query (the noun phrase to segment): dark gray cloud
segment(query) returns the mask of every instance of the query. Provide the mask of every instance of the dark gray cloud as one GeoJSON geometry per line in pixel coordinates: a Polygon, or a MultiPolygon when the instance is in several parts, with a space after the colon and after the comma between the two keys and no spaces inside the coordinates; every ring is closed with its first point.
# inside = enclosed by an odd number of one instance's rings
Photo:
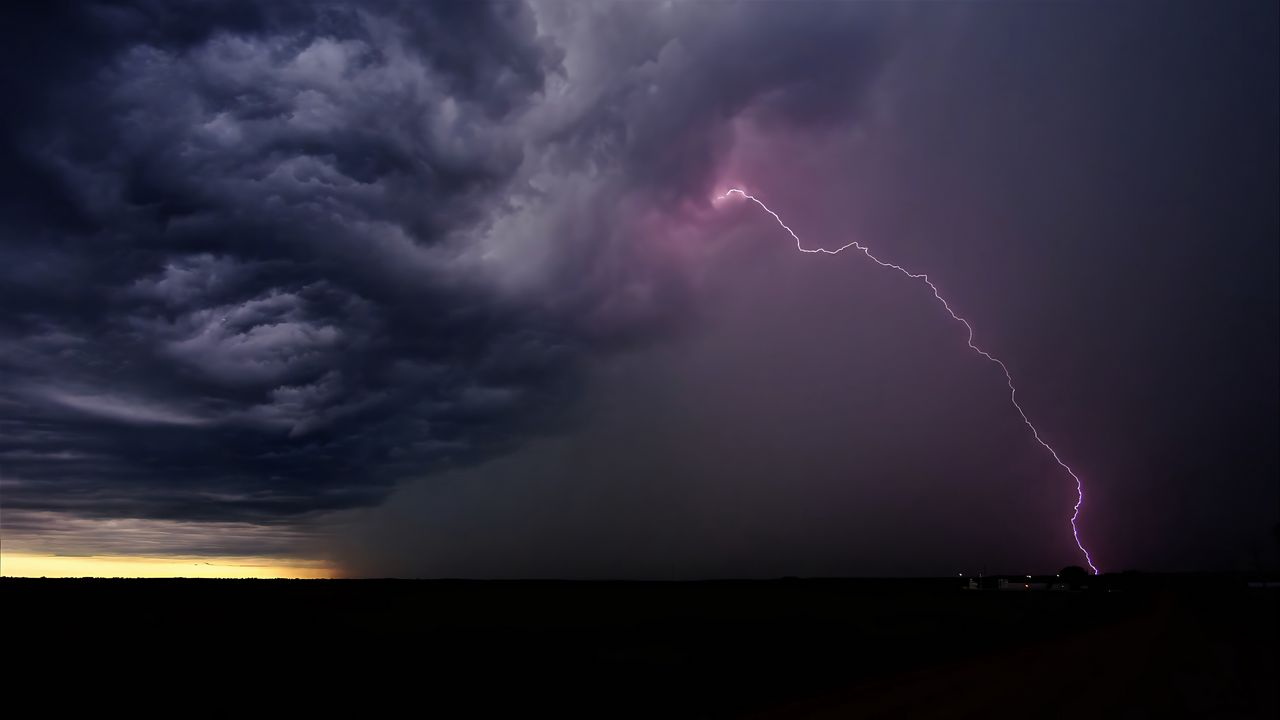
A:
{"type": "MultiPolygon", "coordinates": [[[[57,509],[92,515],[214,519],[266,518],[371,502],[400,474],[459,459],[501,443],[510,421],[557,389],[572,363],[560,361],[570,337],[490,295],[478,280],[452,276],[445,237],[470,223],[520,164],[520,147],[499,130],[538,93],[557,55],[538,38],[528,9],[508,4],[448,5],[222,4],[197,3],[183,13],[161,4],[93,4],[77,9],[67,31],[95,39],[94,62],[78,62],[29,93],[23,122],[11,121],[5,141],[23,163],[9,168],[8,185],[19,186],[21,173],[37,173],[47,185],[10,203],[4,249],[5,463],[7,511],[57,509]]],[[[57,44],[61,34],[46,17],[11,32],[40,32],[57,44]]]]}
{"type": "Polygon", "coordinates": [[[398,480],[495,454],[565,420],[586,358],[676,333],[696,316],[694,274],[686,256],[659,241],[683,214],[704,204],[737,116],[749,110],[796,125],[845,118],[858,105],[883,47],[878,19],[858,7],[834,7],[823,17],[772,5],[745,6],[726,24],[707,6],[370,2],[189,3],[101,2],[7,9],[4,64],[31,69],[6,80],[5,94],[22,113],[7,113],[3,126],[4,239],[0,255],[4,501],[7,516],[55,511],[80,517],[267,522],[378,502],[398,480]],[[780,26],[805,36],[800,43],[769,40],[780,26]]]}
{"type": "Polygon", "coordinates": [[[1064,520],[1075,490],[1012,416],[998,371],[966,350],[956,327],[920,289],[853,257],[799,255],[760,212],[709,201],[729,181],[759,192],[813,245],[862,240],[885,257],[930,274],[1018,379],[1027,410],[1087,481],[1082,529],[1104,567],[1232,567],[1266,560],[1258,544],[1276,519],[1277,129],[1280,118],[1275,7],[1253,3],[1136,5],[745,2],[135,2],[6,5],[0,31],[7,112],[0,116],[0,469],[6,548],[93,547],[152,553],[165,541],[190,554],[330,552],[353,574],[704,576],[720,574],[949,572],[978,565],[1051,569],[1079,560],[1064,520]],[[337,522],[328,543],[310,533],[337,522]]]}

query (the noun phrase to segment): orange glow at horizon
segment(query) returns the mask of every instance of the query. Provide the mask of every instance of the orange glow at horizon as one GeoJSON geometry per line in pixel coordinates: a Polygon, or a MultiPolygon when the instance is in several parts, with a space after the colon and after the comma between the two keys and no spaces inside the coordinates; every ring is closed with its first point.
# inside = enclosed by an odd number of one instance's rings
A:
{"type": "Polygon", "coordinates": [[[0,577],[77,578],[81,577],[126,578],[255,578],[325,579],[338,577],[337,571],[323,562],[295,559],[252,557],[177,557],[48,555],[33,553],[1,553],[0,558],[0,577]]]}

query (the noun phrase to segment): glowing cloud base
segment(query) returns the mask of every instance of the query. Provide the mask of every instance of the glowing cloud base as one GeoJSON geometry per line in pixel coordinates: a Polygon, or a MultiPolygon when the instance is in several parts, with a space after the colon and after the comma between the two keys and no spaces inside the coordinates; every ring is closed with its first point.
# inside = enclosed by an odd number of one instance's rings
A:
{"type": "Polygon", "coordinates": [[[1097,575],[1099,571],[1081,540],[1077,523],[1084,500],[1082,482],[1075,472],[1063,461],[1055,449],[1044,440],[1015,397],[1017,392],[1011,373],[1004,362],[974,343],[974,330],[967,320],[955,312],[926,274],[912,272],[901,266],[881,260],[871,253],[868,248],[854,241],[834,249],[820,248],[805,248],[796,233],[773,211],[757,198],[738,188],[730,188],[716,200],[728,199],[732,195],[737,195],[756,204],[771,216],[795,241],[797,250],[804,253],[836,255],[850,248],[857,250],[879,266],[897,271],[909,278],[923,282],[932,292],[936,299],[953,319],[963,325],[968,333],[967,343],[969,348],[989,361],[999,366],[1004,374],[1010,393],[1010,401],[1038,444],[1048,451],[1052,458],[1076,483],[1077,499],[1070,522],[1075,542],[1092,572],[1097,575]]]}

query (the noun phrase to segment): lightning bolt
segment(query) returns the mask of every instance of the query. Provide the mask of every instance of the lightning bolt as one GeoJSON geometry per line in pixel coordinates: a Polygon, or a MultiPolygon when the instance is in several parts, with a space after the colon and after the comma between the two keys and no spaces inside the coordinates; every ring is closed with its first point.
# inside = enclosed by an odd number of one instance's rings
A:
{"type": "Polygon", "coordinates": [[[868,248],[855,241],[850,242],[835,249],[819,248],[805,248],[797,234],[783,222],[779,215],[754,196],[738,188],[731,188],[718,198],[725,199],[735,194],[756,204],[773,218],[795,241],[797,250],[804,253],[836,255],[848,249],[853,248],[881,267],[894,270],[911,279],[923,282],[930,290],[952,319],[963,325],[968,333],[967,345],[974,352],[998,366],[1004,374],[1010,392],[1009,399],[1035,440],[1072,479],[1076,484],[1077,498],[1070,521],[1074,540],[1095,576],[1099,571],[1081,540],[1077,523],[1084,500],[1083,484],[1079,477],[1061,458],[1055,449],[1043,439],[1016,398],[1017,390],[1011,373],[1003,361],[974,343],[974,329],[965,318],[957,314],[925,273],[914,273],[899,265],[881,260],[870,252],[868,248]]]}

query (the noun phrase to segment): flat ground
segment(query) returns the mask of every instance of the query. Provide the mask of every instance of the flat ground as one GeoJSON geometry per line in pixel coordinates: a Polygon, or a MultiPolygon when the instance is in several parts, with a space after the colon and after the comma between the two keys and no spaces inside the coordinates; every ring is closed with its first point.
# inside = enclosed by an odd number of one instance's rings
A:
{"type": "Polygon", "coordinates": [[[43,681],[93,692],[131,688],[129,697],[148,697],[144,688],[181,688],[212,703],[264,702],[290,709],[376,708],[484,716],[495,710],[524,710],[524,716],[663,717],[975,717],[1013,713],[1035,717],[1280,717],[1279,590],[1249,589],[1235,579],[1163,576],[1108,592],[1012,592],[959,590],[956,580],[796,580],[684,583],[176,580],[0,580],[7,697],[43,681]]]}

